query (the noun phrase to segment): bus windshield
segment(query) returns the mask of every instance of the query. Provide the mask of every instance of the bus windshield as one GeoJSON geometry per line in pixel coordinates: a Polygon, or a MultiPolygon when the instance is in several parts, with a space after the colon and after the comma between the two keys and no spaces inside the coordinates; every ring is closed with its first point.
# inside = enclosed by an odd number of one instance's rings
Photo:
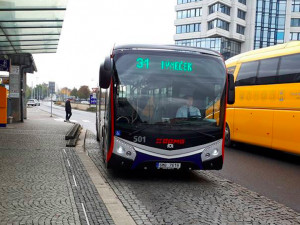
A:
{"type": "Polygon", "coordinates": [[[116,92],[116,130],[126,134],[125,139],[132,139],[135,134],[141,135],[180,136],[193,137],[204,143],[222,138],[222,127],[224,122],[221,115],[224,115],[226,70],[223,61],[217,57],[181,52],[172,53],[172,52],[131,52],[129,53],[123,52],[115,55],[115,70],[117,82],[116,92]]]}

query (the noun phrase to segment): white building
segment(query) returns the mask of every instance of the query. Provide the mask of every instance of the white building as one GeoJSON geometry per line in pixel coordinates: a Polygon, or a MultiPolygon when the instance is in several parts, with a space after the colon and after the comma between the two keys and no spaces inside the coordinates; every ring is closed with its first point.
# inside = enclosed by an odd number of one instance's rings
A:
{"type": "Polygon", "coordinates": [[[219,51],[226,59],[242,52],[286,42],[293,40],[300,40],[300,0],[178,0],[175,8],[176,12],[176,21],[175,19],[176,33],[174,37],[176,45],[182,45],[209,48],[219,51]]]}

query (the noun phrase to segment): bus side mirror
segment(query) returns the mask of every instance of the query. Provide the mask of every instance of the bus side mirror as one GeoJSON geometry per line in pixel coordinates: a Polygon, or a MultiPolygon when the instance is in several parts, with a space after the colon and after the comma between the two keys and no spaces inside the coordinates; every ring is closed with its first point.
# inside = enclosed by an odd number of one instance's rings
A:
{"type": "Polygon", "coordinates": [[[112,75],[112,61],[110,57],[106,57],[103,65],[102,63],[100,67],[99,78],[99,83],[101,88],[106,89],[109,87],[111,81],[112,75]]]}
{"type": "Polygon", "coordinates": [[[227,103],[230,104],[234,104],[235,102],[235,87],[234,78],[233,74],[228,74],[228,96],[227,103]]]}

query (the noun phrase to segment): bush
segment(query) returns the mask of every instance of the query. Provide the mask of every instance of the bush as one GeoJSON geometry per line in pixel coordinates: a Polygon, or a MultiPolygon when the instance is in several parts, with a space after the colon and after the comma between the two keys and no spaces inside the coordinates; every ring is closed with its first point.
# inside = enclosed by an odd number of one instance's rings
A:
{"type": "Polygon", "coordinates": [[[98,108],[94,107],[89,107],[86,111],[92,112],[96,112],[96,109],[98,108]]]}

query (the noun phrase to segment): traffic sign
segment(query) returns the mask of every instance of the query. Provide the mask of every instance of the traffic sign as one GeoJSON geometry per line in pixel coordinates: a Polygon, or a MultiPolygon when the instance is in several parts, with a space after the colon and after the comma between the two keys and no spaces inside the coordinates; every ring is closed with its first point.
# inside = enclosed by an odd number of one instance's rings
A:
{"type": "Polygon", "coordinates": [[[55,82],[49,82],[49,92],[50,94],[54,94],[55,92],[55,82]]]}
{"type": "Polygon", "coordinates": [[[10,70],[10,60],[2,59],[0,59],[0,71],[4,71],[9,72],[10,70]]]}
{"type": "Polygon", "coordinates": [[[98,91],[98,88],[92,88],[92,92],[95,93],[98,91]]]}
{"type": "Polygon", "coordinates": [[[96,105],[97,104],[97,100],[96,93],[94,93],[90,95],[90,104],[92,105],[96,105]]]}

